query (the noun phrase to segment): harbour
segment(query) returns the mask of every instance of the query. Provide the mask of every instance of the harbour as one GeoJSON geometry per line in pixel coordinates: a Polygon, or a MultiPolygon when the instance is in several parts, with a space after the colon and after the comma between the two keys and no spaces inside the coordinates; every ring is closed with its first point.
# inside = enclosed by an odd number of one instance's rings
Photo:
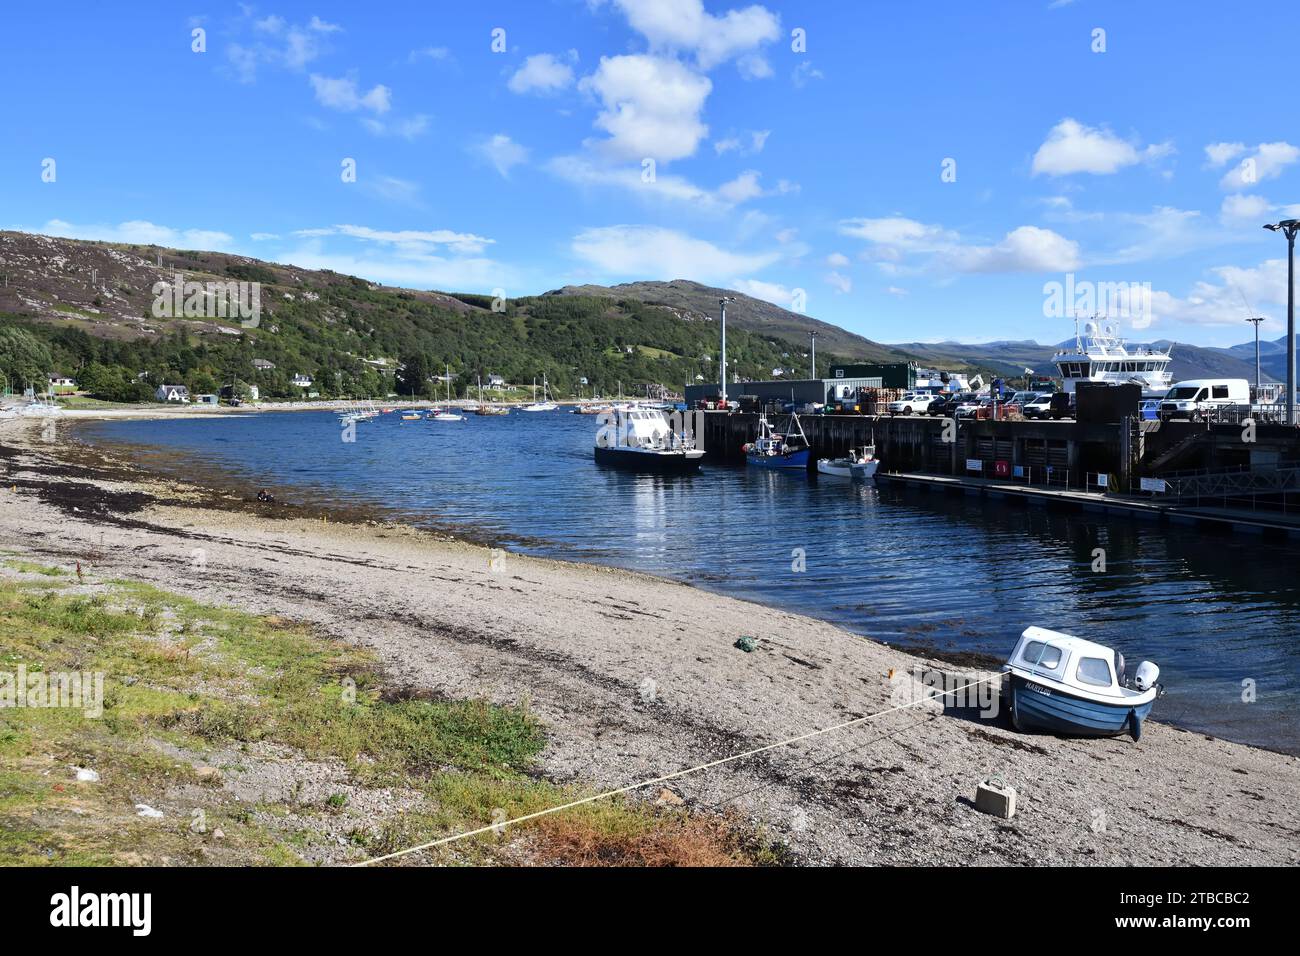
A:
{"type": "MultiPolygon", "coordinates": [[[[130,446],[144,464],[180,478],[237,472],[242,482],[282,487],[281,497],[373,507],[399,521],[468,532],[523,553],[618,565],[819,617],[877,641],[956,654],[1004,655],[1025,623],[1036,622],[1111,642],[1161,661],[1172,690],[1152,717],[1236,739],[1290,749],[1300,733],[1285,703],[1300,684],[1300,661],[1285,634],[1300,624],[1300,599],[1287,568],[1294,562],[1294,543],[1273,534],[1217,536],[1193,524],[1140,520],[1094,493],[1052,489],[1043,499],[1050,507],[1023,507],[1027,493],[992,480],[978,491],[952,476],[920,476],[908,481],[890,472],[887,448],[908,447],[898,435],[924,434],[942,424],[922,419],[859,421],[833,416],[801,416],[811,442],[827,431],[850,447],[873,434],[883,463],[874,483],[755,469],[732,460],[713,460],[697,475],[657,477],[599,468],[590,447],[598,426],[589,418],[560,412],[474,421],[453,430],[404,423],[394,414],[360,427],[356,444],[341,443],[328,414],[271,412],[229,420],[84,423],[79,432],[97,444],[130,446]],[[1243,678],[1259,682],[1259,699],[1247,706],[1241,702],[1243,678]],[[921,494],[910,487],[944,488],[957,494],[921,494]],[[1105,550],[1106,572],[1094,571],[1098,547],[1105,550]]],[[[740,429],[745,416],[704,413],[712,428],[740,429]]],[[[1033,423],[1030,434],[1060,435],[1069,423],[1033,423]]]]}

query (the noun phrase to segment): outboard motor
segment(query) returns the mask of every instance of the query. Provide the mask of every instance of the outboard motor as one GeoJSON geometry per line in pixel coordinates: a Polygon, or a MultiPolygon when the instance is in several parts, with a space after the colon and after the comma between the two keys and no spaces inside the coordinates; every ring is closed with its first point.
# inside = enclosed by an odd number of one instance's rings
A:
{"type": "Polygon", "coordinates": [[[1159,676],[1159,667],[1151,661],[1143,661],[1137,669],[1133,682],[1136,689],[1140,691],[1145,691],[1156,686],[1159,676]]]}

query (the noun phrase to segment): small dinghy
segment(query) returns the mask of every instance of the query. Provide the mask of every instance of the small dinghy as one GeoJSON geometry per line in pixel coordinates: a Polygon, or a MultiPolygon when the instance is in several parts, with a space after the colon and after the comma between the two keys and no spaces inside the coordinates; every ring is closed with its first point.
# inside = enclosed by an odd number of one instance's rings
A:
{"type": "Polygon", "coordinates": [[[1019,732],[1034,729],[1065,735],[1090,736],[1115,736],[1127,731],[1135,741],[1140,739],[1142,724],[1164,687],[1158,683],[1159,669],[1153,662],[1143,661],[1130,679],[1126,674],[1124,658],[1117,650],[1070,635],[1032,626],[1024,631],[1003,670],[1003,701],[1009,701],[1010,722],[1019,732]]]}

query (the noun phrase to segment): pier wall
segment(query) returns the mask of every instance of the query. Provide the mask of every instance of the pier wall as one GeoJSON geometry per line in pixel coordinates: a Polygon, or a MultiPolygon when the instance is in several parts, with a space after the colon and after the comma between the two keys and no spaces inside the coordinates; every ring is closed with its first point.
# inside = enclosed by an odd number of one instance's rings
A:
{"type": "MultiPolygon", "coordinates": [[[[1245,441],[1241,426],[1195,424],[1190,422],[1103,424],[1062,421],[1013,421],[965,420],[954,423],[946,419],[908,416],[809,415],[799,417],[816,458],[842,456],[850,448],[873,443],[885,470],[950,475],[967,475],[967,461],[981,460],[986,475],[992,475],[995,461],[1040,470],[1052,469],[1054,479],[1082,487],[1088,474],[1112,474],[1126,487],[1135,476],[1192,468],[1268,467],[1282,461],[1300,459],[1300,434],[1284,426],[1259,426],[1251,442],[1245,441]]],[[[759,416],[755,413],[704,412],[704,447],[709,460],[721,463],[744,462],[743,445],[757,437],[759,416]]],[[[768,418],[778,431],[788,421],[784,415],[768,418]]]]}

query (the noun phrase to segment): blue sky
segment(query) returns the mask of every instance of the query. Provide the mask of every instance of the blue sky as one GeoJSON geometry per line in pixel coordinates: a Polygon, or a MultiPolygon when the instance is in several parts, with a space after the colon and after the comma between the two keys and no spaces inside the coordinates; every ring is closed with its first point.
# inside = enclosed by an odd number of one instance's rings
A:
{"type": "Polygon", "coordinates": [[[881,341],[1023,339],[1057,342],[1073,332],[1070,317],[1046,315],[1045,283],[1150,283],[1150,312],[1116,316],[1131,337],[1226,345],[1250,339],[1247,308],[1266,316],[1265,337],[1284,332],[1285,242],[1260,224],[1300,213],[1300,128],[1296,124],[1300,6],[1294,3],[1130,2],[735,3],[694,0],[541,0],[511,3],[275,2],[253,5],[206,0],[201,3],[56,3],[10,6],[0,38],[4,131],[0,136],[0,226],[78,237],[220,249],[416,287],[528,295],[571,283],[687,278],[738,289],[806,312],[881,341]],[[43,160],[54,159],[54,182],[42,181],[43,160]],[[343,179],[346,159],[355,160],[355,183],[343,179]]]}

